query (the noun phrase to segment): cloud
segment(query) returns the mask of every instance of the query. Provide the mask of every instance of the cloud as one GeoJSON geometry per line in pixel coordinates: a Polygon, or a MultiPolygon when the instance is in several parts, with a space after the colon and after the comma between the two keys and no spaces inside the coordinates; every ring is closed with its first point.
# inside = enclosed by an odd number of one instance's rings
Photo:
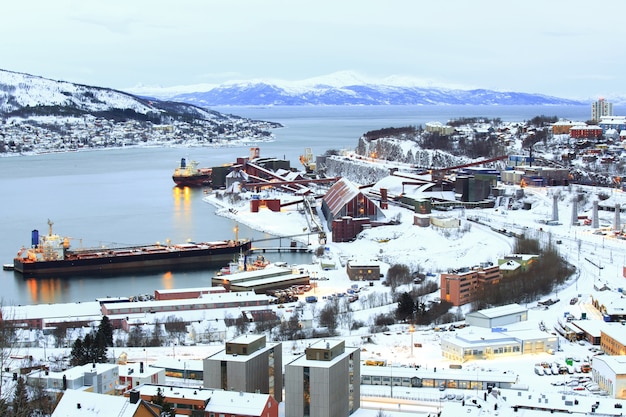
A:
{"type": "MultiPolygon", "coordinates": [[[[268,0],[261,2],[246,0],[181,0],[174,6],[145,0],[121,1],[91,1],[61,0],[54,2],[25,0],[4,6],[0,35],[5,41],[0,46],[4,68],[65,80],[121,89],[137,83],[168,86],[204,83],[220,83],[234,79],[272,78],[298,80],[329,74],[346,69],[382,78],[399,74],[416,79],[433,80],[433,85],[474,86],[493,89],[538,92],[565,97],[575,94],[612,88],[626,62],[626,57],[616,51],[613,40],[624,38],[626,31],[618,12],[604,15],[602,24],[579,27],[571,23],[588,20],[588,6],[577,0],[566,3],[531,0],[521,3],[503,3],[494,0],[426,2],[399,0],[384,3],[347,0],[341,2],[268,0]],[[590,71],[597,73],[598,78],[588,77],[587,82],[571,83],[590,71]]],[[[608,0],[605,10],[620,9],[619,0],[608,0]]]]}

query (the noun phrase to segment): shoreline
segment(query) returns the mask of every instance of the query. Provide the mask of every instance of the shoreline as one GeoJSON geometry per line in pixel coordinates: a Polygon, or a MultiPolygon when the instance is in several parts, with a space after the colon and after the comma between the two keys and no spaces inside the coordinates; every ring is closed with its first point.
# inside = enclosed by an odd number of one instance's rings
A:
{"type": "Polygon", "coordinates": [[[215,142],[207,144],[170,144],[162,143],[136,144],[125,146],[97,147],[91,147],[59,150],[49,149],[40,151],[24,152],[0,152],[0,158],[23,157],[49,155],[84,152],[93,152],[119,150],[123,150],[128,148],[132,149],[169,148],[235,148],[249,146],[254,146],[260,143],[274,143],[276,140],[273,136],[270,140],[238,140],[215,144],[215,142]]]}

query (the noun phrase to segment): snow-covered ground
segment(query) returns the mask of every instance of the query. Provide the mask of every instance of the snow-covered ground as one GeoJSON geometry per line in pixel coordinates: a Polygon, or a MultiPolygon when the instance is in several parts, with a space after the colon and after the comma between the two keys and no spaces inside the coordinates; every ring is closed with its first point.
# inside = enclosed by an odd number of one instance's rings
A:
{"type": "MultiPolygon", "coordinates": [[[[511,253],[514,239],[496,231],[504,229],[538,238],[545,243],[551,241],[568,261],[577,267],[577,271],[566,284],[544,297],[561,300],[547,310],[538,307],[536,302],[526,304],[529,311],[528,327],[536,330],[542,320],[549,332],[565,312],[587,312],[589,319],[602,319],[589,302],[595,286],[606,286],[615,293],[625,285],[622,268],[625,264],[626,240],[618,239],[613,230],[616,219],[614,212],[598,210],[599,228],[595,230],[578,216],[592,217],[593,200],[600,200],[603,207],[626,206],[626,195],[619,190],[591,187],[570,186],[543,188],[524,188],[522,197],[512,210],[505,206],[474,210],[453,210],[445,214],[461,218],[461,228],[455,231],[413,226],[413,213],[405,209],[392,206],[384,212],[390,218],[400,219],[400,225],[378,227],[363,231],[353,243],[332,243],[330,236],[325,246],[327,255],[336,261],[337,269],[325,270],[314,264],[305,266],[309,271],[330,279],[317,282],[316,294],[323,296],[315,309],[319,311],[324,301],[323,295],[345,291],[353,283],[340,265],[340,257],[381,260],[381,273],[394,263],[402,263],[425,272],[436,273],[459,267],[497,260],[511,253]],[[580,299],[576,305],[569,305],[573,297],[580,299]],[[557,195],[557,208],[555,212],[553,195],[557,195]],[[575,217],[572,210],[574,199],[577,207],[575,217]],[[531,209],[522,209],[524,202],[531,209]]],[[[354,331],[339,328],[348,345],[362,347],[362,359],[369,357],[383,358],[395,366],[448,367],[452,363],[442,357],[439,340],[447,334],[420,327],[411,335],[408,324],[393,325],[389,332],[373,334],[369,343],[360,337],[368,332],[367,327],[354,331]],[[421,343],[423,347],[411,349],[411,342],[421,343]]],[[[565,358],[574,358],[584,362],[590,360],[594,353],[588,343],[573,343],[561,338],[559,352],[525,355],[503,359],[468,361],[463,368],[513,372],[518,376],[518,384],[529,386],[531,391],[563,395],[594,396],[588,391],[574,391],[574,386],[562,386],[570,376],[538,376],[533,372],[535,364],[542,362],[565,363],[565,358]]],[[[257,214],[249,212],[249,203],[245,198],[234,206],[209,195],[204,200],[216,206],[218,213],[254,228],[276,235],[289,236],[310,226],[305,218],[294,205],[277,213],[262,208],[257,214]]],[[[353,318],[369,325],[376,314],[395,310],[395,303],[373,308],[369,307],[373,294],[388,294],[389,288],[376,281],[373,287],[365,287],[360,294],[360,300],[352,304],[353,318]]],[[[286,359],[292,351],[301,352],[307,341],[283,343],[286,359]]],[[[390,405],[376,402],[373,408],[382,408],[388,416],[400,415],[396,408],[398,401],[390,405]]],[[[311,238],[297,238],[315,249],[318,243],[311,238]]],[[[374,415],[372,410],[361,410],[357,416],[374,415]]],[[[519,187],[509,186],[507,191],[513,196],[519,187]]],[[[389,387],[380,387],[381,395],[389,395],[389,387]]],[[[473,332],[470,327],[456,332],[473,332]]],[[[463,306],[463,312],[468,312],[469,306],[463,306]]],[[[437,292],[430,295],[434,298],[440,296],[437,292]]],[[[403,411],[412,411],[408,405],[403,411]]],[[[458,390],[466,395],[466,390],[458,390]]]]}
{"type": "MultiPolygon", "coordinates": [[[[413,225],[413,212],[392,205],[384,212],[388,217],[400,220],[399,225],[378,227],[363,231],[353,243],[333,243],[330,237],[325,245],[326,262],[334,262],[337,268],[325,270],[318,262],[297,266],[305,269],[317,279],[311,292],[300,296],[317,295],[319,300],[317,304],[297,303],[287,304],[277,310],[278,314],[286,317],[295,311],[298,304],[303,318],[313,316],[322,309],[327,295],[346,292],[354,282],[349,280],[340,262],[347,257],[379,261],[384,275],[391,264],[400,263],[434,274],[437,281],[439,272],[489,261],[494,262],[511,252],[514,239],[496,231],[504,229],[553,241],[566,259],[577,267],[577,271],[567,283],[544,297],[561,300],[547,310],[537,308],[536,302],[525,305],[529,310],[527,326],[536,330],[542,320],[549,332],[564,312],[587,312],[590,320],[598,319],[598,314],[588,303],[595,286],[606,285],[614,293],[625,284],[622,269],[625,263],[626,240],[617,239],[612,231],[616,219],[614,212],[598,211],[600,229],[593,229],[588,225],[572,225],[572,200],[577,198],[578,215],[592,216],[593,201],[602,195],[602,205],[613,207],[617,204],[626,205],[626,194],[616,190],[573,186],[546,188],[525,188],[520,204],[527,203],[530,209],[510,210],[506,207],[475,210],[453,210],[445,214],[461,219],[461,228],[457,230],[439,230],[433,227],[424,228],[413,225]],[[558,197],[558,221],[547,224],[555,215],[552,196],[556,193],[558,197]],[[573,296],[579,299],[577,305],[569,305],[573,296]]],[[[351,303],[351,321],[360,320],[366,325],[355,331],[341,325],[338,330],[348,346],[360,346],[362,359],[379,358],[396,367],[420,366],[427,369],[447,369],[452,362],[442,357],[440,338],[452,336],[452,332],[438,332],[430,327],[418,327],[410,334],[408,324],[392,325],[387,332],[370,334],[370,325],[375,315],[394,311],[397,305],[391,301],[390,289],[378,281],[371,286],[362,284],[358,301],[351,303]],[[413,342],[422,346],[411,348],[413,342]]],[[[574,386],[561,385],[569,381],[570,375],[539,376],[534,373],[534,365],[541,362],[564,363],[566,358],[574,358],[584,362],[592,358],[591,345],[568,342],[561,337],[560,350],[553,355],[545,353],[489,360],[476,360],[463,363],[463,371],[491,370],[516,374],[518,384],[530,387],[529,394],[569,395],[581,398],[596,398],[590,391],[574,391],[574,386]]],[[[454,408],[460,402],[440,398],[442,393],[432,388],[394,388],[394,400],[389,400],[391,388],[385,386],[363,388],[362,409],[353,414],[358,417],[375,416],[381,409],[388,417],[436,413],[439,406],[454,408]],[[426,398],[425,405],[417,405],[413,398],[426,398]]],[[[204,200],[214,206],[219,214],[251,227],[274,235],[287,236],[298,234],[312,226],[295,204],[277,213],[262,207],[257,213],[251,213],[246,195],[235,203],[210,193],[204,200]]],[[[115,356],[125,352],[129,361],[153,363],[162,359],[199,360],[224,347],[222,342],[208,345],[153,348],[116,348],[110,353],[115,356]]],[[[309,344],[309,340],[283,342],[283,360],[286,364],[309,344]]],[[[29,349],[25,354],[36,357],[69,354],[69,350],[47,349],[29,349]]],[[[294,238],[315,250],[319,245],[316,234],[294,238]]],[[[292,197],[271,191],[268,197],[286,200],[292,197]]],[[[444,394],[472,394],[467,390],[448,390],[444,394]]],[[[476,331],[469,326],[454,334],[476,331]]],[[[191,381],[173,381],[177,383],[195,384],[191,381]]],[[[460,311],[467,313],[470,306],[464,306],[460,311]]],[[[429,297],[439,297],[438,291],[429,297]]],[[[516,187],[509,187],[512,194],[516,187]]]]}

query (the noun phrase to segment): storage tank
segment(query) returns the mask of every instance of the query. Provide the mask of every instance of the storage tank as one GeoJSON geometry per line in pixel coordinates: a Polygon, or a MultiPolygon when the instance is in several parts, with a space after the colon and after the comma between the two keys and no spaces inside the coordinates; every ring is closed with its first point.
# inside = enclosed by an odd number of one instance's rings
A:
{"type": "Polygon", "coordinates": [[[38,246],[39,242],[39,231],[36,229],[31,232],[31,243],[32,247],[34,247],[38,246]]]}

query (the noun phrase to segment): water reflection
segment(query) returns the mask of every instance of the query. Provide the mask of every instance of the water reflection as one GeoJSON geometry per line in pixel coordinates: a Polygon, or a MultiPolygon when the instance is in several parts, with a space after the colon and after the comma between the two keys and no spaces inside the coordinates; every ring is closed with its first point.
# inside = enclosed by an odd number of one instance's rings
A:
{"type": "Polygon", "coordinates": [[[63,293],[68,291],[69,287],[68,283],[58,278],[42,279],[28,278],[24,280],[32,302],[36,304],[43,303],[54,303],[61,299],[63,293]]]}
{"type": "MultiPolygon", "coordinates": [[[[187,187],[172,187],[173,203],[173,217],[174,229],[188,241],[192,239],[194,229],[193,214],[193,200],[198,198],[198,190],[187,187]]],[[[181,242],[173,242],[176,243],[183,243],[181,242]]]]}
{"type": "Polygon", "coordinates": [[[162,277],[162,289],[170,290],[175,288],[174,283],[175,282],[174,277],[171,271],[167,271],[169,272],[164,273],[162,277]]]}

